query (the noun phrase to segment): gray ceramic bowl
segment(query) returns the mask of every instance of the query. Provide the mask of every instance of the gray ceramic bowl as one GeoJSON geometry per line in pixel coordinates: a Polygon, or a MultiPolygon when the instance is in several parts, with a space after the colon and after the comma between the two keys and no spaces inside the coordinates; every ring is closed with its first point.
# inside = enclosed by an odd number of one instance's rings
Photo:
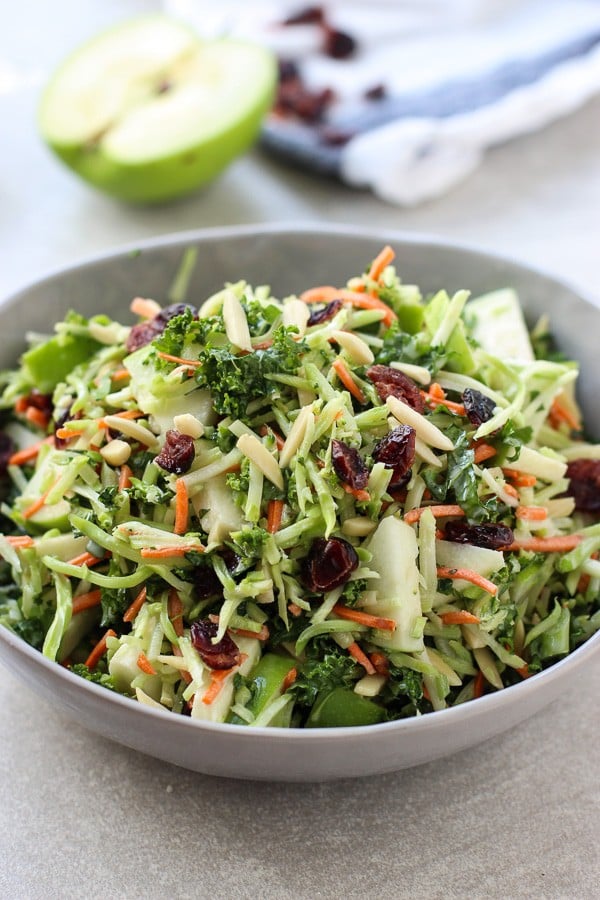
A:
{"type": "MultiPolygon", "coordinates": [[[[72,308],[87,314],[104,312],[127,321],[129,302],[135,294],[163,299],[186,247],[197,246],[198,258],[189,297],[205,298],[225,282],[244,278],[253,283],[269,283],[280,297],[317,283],[342,283],[375,256],[383,244],[391,243],[397,251],[397,264],[405,281],[419,283],[424,290],[470,288],[474,294],[509,285],[518,291],[530,321],[547,312],[556,328],[562,350],[582,363],[580,397],[591,432],[600,435],[600,411],[592,400],[600,395],[600,370],[597,364],[597,335],[600,324],[600,312],[566,286],[514,262],[426,238],[383,232],[362,232],[348,229],[275,226],[221,229],[177,235],[149,241],[57,273],[7,299],[0,309],[1,366],[12,365],[23,348],[23,335],[27,330],[44,331],[72,308]]],[[[216,775],[262,780],[315,781],[382,773],[425,762],[455,752],[492,737],[526,719],[560,695],[600,646],[600,633],[557,665],[515,686],[464,705],[412,719],[368,727],[314,730],[256,729],[199,722],[149,708],[83,680],[46,659],[8,631],[0,627],[0,657],[6,666],[42,695],[66,708],[78,722],[90,729],[140,751],[193,770],[216,775]]]]}

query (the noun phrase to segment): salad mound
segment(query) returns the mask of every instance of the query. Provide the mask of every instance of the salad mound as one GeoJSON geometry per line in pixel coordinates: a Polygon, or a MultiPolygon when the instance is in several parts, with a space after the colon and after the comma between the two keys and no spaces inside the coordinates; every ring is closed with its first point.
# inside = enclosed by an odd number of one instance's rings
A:
{"type": "Polygon", "coordinates": [[[0,452],[3,500],[0,510],[0,623],[79,676],[151,706],[200,719],[246,726],[315,727],[373,724],[451,707],[522,681],[569,653],[600,627],[600,446],[586,442],[574,391],[578,367],[554,352],[544,320],[529,335],[514,291],[504,289],[467,302],[467,291],[422,297],[419,287],[401,283],[389,247],[344,287],[318,286],[279,301],[265,288],[237,281],[197,306],[179,299],[165,306],[138,296],[130,305],[139,322],[130,327],[104,316],[67,315],[50,338],[34,334],[17,370],[2,373],[0,452]]]}

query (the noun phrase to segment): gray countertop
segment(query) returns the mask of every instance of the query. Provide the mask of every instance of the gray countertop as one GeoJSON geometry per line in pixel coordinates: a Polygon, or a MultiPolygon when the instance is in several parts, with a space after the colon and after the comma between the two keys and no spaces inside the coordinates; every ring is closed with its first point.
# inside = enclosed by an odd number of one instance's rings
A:
{"type": "MultiPolygon", "coordinates": [[[[588,665],[575,688],[532,720],[491,743],[416,769],[370,779],[304,786],[260,784],[211,779],[155,761],[90,734],[24,688],[4,669],[0,674],[0,898],[140,897],[315,898],[378,896],[384,898],[585,898],[599,896],[600,764],[600,658],[588,665]]],[[[600,100],[548,130],[490,152],[477,174],[443,198],[411,211],[386,206],[367,195],[294,171],[255,152],[233,165],[218,181],[193,198],[154,209],[128,208],[97,195],[62,170],[39,145],[33,120],[37,91],[35,85],[1,93],[4,63],[37,79],[72,45],[111,19],[157,6],[140,0],[80,4],[74,0],[36,1],[14,10],[0,32],[0,102],[3,126],[0,144],[0,297],[60,265],[142,237],[196,227],[266,221],[328,221],[431,232],[512,256],[547,269],[598,298],[598,247],[600,211],[600,100]],[[35,34],[27,25],[35,14],[35,34]]]]}

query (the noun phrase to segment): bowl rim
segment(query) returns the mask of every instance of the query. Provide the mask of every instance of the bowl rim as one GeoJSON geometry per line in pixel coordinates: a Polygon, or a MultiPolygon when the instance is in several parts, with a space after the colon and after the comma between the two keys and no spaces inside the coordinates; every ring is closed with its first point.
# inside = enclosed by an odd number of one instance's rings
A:
{"type": "MultiPolygon", "coordinates": [[[[367,726],[347,726],[335,728],[285,728],[251,727],[193,719],[139,703],[133,699],[84,679],[54,661],[48,659],[5,626],[0,626],[0,642],[25,658],[42,672],[86,693],[91,692],[90,697],[109,705],[115,704],[132,715],[163,723],[173,729],[195,730],[234,735],[249,741],[262,741],[266,736],[278,742],[309,742],[380,734],[428,731],[444,727],[446,723],[466,723],[474,719],[500,712],[507,706],[525,702],[542,684],[550,685],[567,673],[579,670],[600,647],[600,630],[594,634],[564,658],[519,683],[458,705],[420,715],[367,726]]],[[[598,304],[579,289],[560,278],[519,260],[461,242],[448,240],[440,235],[383,228],[372,230],[356,226],[305,222],[298,223],[272,222],[185,230],[135,241],[89,256],[78,262],[59,266],[37,279],[19,288],[0,300],[0,314],[21,300],[24,295],[68,273],[82,270],[110,260],[167,247],[229,239],[258,237],[270,235],[344,237],[408,246],[428,246],[466,254],[472,257],[503,264],[530,274],[572,293],[587,305],[598,310],[598,304]]]]}

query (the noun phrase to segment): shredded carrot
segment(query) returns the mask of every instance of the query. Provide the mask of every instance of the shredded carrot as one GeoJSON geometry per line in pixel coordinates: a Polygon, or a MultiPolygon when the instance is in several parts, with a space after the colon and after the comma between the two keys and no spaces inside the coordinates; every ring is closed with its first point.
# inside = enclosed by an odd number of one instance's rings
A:
{"type": "Polygon", "coordinates": [[[22,512],[23,519],[29,519],[42,509],[46,502],[48,496],[54,485],[51,485],[51,487],[44,491],[41,496],[22,512]]]}
{"type": "Polygon", "coordinates": [[[145,319],[153,319],[157,314],[157,305],[155,301],[146,298],[136,297],[131,302],[130,309],[133,314],[145,319]]]}
{"type": "Polygon", "coordinates": [[[130,487],[131,485],[131,480],[133,473],[131,469],[128,465],[123,464],[120,469],[118,484],[118,490],[121,492],[130,487]]]}
{"type": "Polygon", "coordinates": [[[429,393],[422,391],[421,393],[424,400],[430,407],[437,407],[438,405],[442,405],[458,415],[463,417],[467,414],[464,405],[453,401],[450,401],[444,398],[433,395],[433,396],[429,393]]]}
{"type": "Polygon", "coordinates": [[[370,660],[374,667],[377,674],[388,676],[389,674],[389,659],[382,653],[377,651],[370,654],[370,660]]]}
{"type": "Polygon", "coordinates": [[[149,559],[157,559],[175,557],[183,557],[186,553],[194,551],[197,552],[204,552],[205,548],[202,544],[193,544],[175,547],[145,548],[141,549],[141,557],[149,559]]]}
{"type": "Polygon", "coordinates": [[[386,245],[372,262],[368,274],[369,279],[376,281],[378,281],[386,267],[391,264],[395,257],[395,251],[388,245],[386,245]]]}
{"type": "Polygon", "coordinates": [[[31,547],[35,545],[34,539],[26,535],[19,535],[15,536],[4,536],[8,543],[15,548],[20,549],[26,549],[31,547]]]}
{"type": "Polygon", "coordinates": [[[68,565],[75,566],[84,566],[91,567],[97,564],[103,560],[103,557],[99,558],[88,552],[84,552],[68,561],[68,565]]]}
{"type": "Polygon", "coordinates": [[[284,501],[280,499],[273,499],[269,501],[267,517],[267,531],[271,534],[276,533],[281,528],[282,517],[284,505],[284,501]]]}
{"type": "Polygon", "coordinates": [[[85,434],[85,430],[81,429],[74,429],[60,428],[56,430],[55,436],[60,440],[67,441],[81,436],[85,434]]]}
{"type": "Polygon", "coordinates": [[[232,633],[238,636],[252,639],[256,639],[263,642],[269,639],[270,633],[267,626],[263,625],[260,631],[256,632],[249,630],[237,628],[232,628],[228,629],[232,633]]]}
{"type": "Polygon", "coordinates": [[[510,479],[516,487],[534,487],[537,482],[536,476],[516,470],[508,468],[502,468],[502,471],[505,477],[510,479]]]}
{"type": "Polygon", "coordinates": [[[147,594],[145,585],[130,605],[125,612],[123,616],[123,622],[132,622],[136,617],[141,608],[145,602],[147,594]]]}
{"type": "Polygon", "coordinates": [[[176,590],[172,588],[169,593],[167,609],[169,618],[175,632],[178,637],[182,636],[184,631],[183,622],[183,615],[184,609],[183,604],[176,590]]]}
{"type": "Polygon", "coordinates": [[[180,478],[176,482],[176,504],[174,530],[175,534],[181,535],[185,534],[188,528],[189,506],[189,497],[187,485],[184,479],[180,478]]]}
{"type": "Polygon", "coordinates": [[[461,507],[457,505],[434,505],[427,507],[421,507],[415,508],[407,512],[404,517],[404,521],[409,524],[413,524],[420,520],[422,514],[428,509],[431,511],[435,518],[455,516],[464,516],[465,514],[461,507]]]}
{"type": "Polygon", "coordinates": [[[294,668],[290,669],[282,682],[281,691],[282,694],[286,692],[291,685],[296,681],[297,677],[297,670],[294,666],[294,668]]]}
{"type": "Polygon", "coordinates": [[[440,613],[439,616],[444,625],[452,625],[475,624],[480,623],[480,618],[465,610],[457,610],[455,611],[449,611],[444,613],[440,613]]]}
{"type": "Polygon", "coordinates": [[[576,589],[577,593],[585,593],[589,587],[590,581],[590,576],[585,573],[583,573],[580,577],[577,584],[576,589]]]}
{"type": "Polygon", "coordinates": [[[350,654],[365,670],[368,674],[375,674],[376,670],[373,664],[360,647],[357,642],[354,642],[347,647],[350,654]]]}
{"type": "Polygon", "coordinates": [[[272,435],[274,437],[277,448],[280,452],[285,444],[284,438],[270,426],[262,425],[258,433],[262,436],[272,435]]]}
{"type": "Polygon", "coordinates": [[[513,485],[509,484],[505,484],[504,487],[505,492],[516,499],[520,498],[519,497],[519,494],[517,490],[513,485]]]}
{"type": "Polygon", "coordinates": [[[439,383],[433,381],[429,388],[429,395],[432,399],[445,400],[446,395],[443,389],[439,383]]]}
{"type": "Polygon", "coordinates": [[[473,695],[475,699],[476,699],[482,696],[484,691],[484,676],[482,671],[478,670],[473,683],[473,695]]]}
{"type": "Polygon", "coordinates": [[[14,453],[8,460],[8,465],[20,466],[30,462],[37,457],[42,447],[46,444],[54,444],[54,436],[50,436],[28,447],[14,453]]]}
{"type": "Polygon", "coordinates": [[[346,493],[350,494],[355,497],[356,500],[360,502],[366,502],[370,501],[370,496],[369,492],[363,489],[354,488],[349,485],[344,483],[343,487],[346,493]]]}
{"type": "Polygon", "coordinates": [[[49,416],[43,411],[34,406],[29,406],[25,412],[25,418],[30,422],[42,430],[46,430],[49,422],[49,416]]]}
{"type": "Polygon", "coordinates": [[[81,594],[73,598],[72,605],[72,615],[76,615],[85,610],[100,605],[101,601],[101,590],[94,590],[89,592],[81,594]]]}
{"type": "Polygon", "coordinates": [[[340,618],[349,620],[368,627],[380,630],[393,631],[396,629],[396,622],[392,619],[375,616],[356,609],[337,604],[333,608],[332,612],[340,618]]]}
{"type": "Polygon", "coordinates": [[[330,286],[322,286],[307,290],[299,298],[308,304],[330,302],[335,299],[341,299],[342,301],[358,308],[373,309],[380,310],[383,314],[381,321],[388,326],[398,318],[388,305],[375,296],[346,289],[340,289],[330,286]]]}
{"type": "Polygon", "coordinates": [[[357,399],[359,403],[364,404],[366,399],[362,391],[356,383],[353,378],[350,371],[342,359],[338,357],[332,365],[333,368],[346,389],[357,399]]]}
{"type": "Polygon", "coordinates": [[[146,674],[150,675],[154,675],[158,674],[144,653],[140,652],[137,659],[137,664],[138,668],[146,674]]]}
{"type": "Polygon", "coordinates": [[[422,688],[423,698],[428,701],[431,701],[431,697],[429,693],[428,689],[425,683],[423,683],[422,688]]]}
{"type": "Polygon", "coordinates": [[[116,632],[112,629],[108,629],[107,631],[94,647],[85,662],[85,666],[89,669],[94,669],[106,651],[107,647],[107,639],[110,637],[116,637],[116,632]]]}
{"type": "Polygon", "coordinates": [[[523,506],[519,505],[516,510],[516,514],[517,518],[533,521],[541,521],[547,518],[548,512],[546,508],[541,506],[523,506]]]}
{"type": "Polygon", "coordinates": [[[24,414],[29,406],[29,397],[25,395],[18,398],[15,403],[14,409],[17,414],[24,414]]]}
{"type": "Polygon", "coordinates": [[[195,368],[200,367],[202,363],[200,361],[187,359],[162,352],[158,352],[158,357],[167,361],[176,363],[187,366],[192,369],[195,368]]]}
{"type": "Polygon", "coordinates": [[[496,455],[497,451],[493,446],[483,442],[478,442],[474,449],[474,461],[477,465],[496,455]]]}
{"type": "Polygon", "coordinates": [[[212,704],[220,692],[226,678],[236,670],[239,666],[235,665],[228,669],[212,670],[211,675],[211,680],[208,688],[202,698],[202,702],[207,705],[212,704]]]}
{"type": "Polygon", "coordinates": [[[273,344],[273,339],[268,339],[264,341],[253,345],[252,347],[253,351],[266,349],[270,348],[273,344]]]}
{"type": "Polygon", "coordinates": [[[122,381],[130,379],[130,372],[125,368],[121,368],[114,371],[111,375],[111,381],[122,381]]]}
{"type": "Polygon", "coordinates": [[[477,572],[469,569],[458,568],[454,568],[443,566],[437,566],[437,572],[438,578],[460,579],[465,580],[481,588],[494,596],[497,592],[497,587],[494,583],[477,572]]]}
{"type": "Polygon", "coordinates": [[[552,417],[559,422],[563,422],[567,424],[572,431],[581,431],[581,424],[577,418],[563,401],[557,396],[552,403],[551,412],[552,417]]]}
{"type": "Polygon", "coordinates": [[[292,602],[293,603],[289,603],[287,608],[292,616],[297,617],[301,615],[302,611],[301,607],[296,604],[292,602]]]}
{"type": "Polygon", "coordinates": [[[517,540],[504,549],[511,551],[516,551],[520,550],[528,552],[567,552],[578,546],[582,539],[580,535],[574,534],[569,535],[562,535],[551,537],[534,537],[517,540]]]}
{"type": "Polygon", "coordinates": [[[525,665],[516,670],[523,679],[530,677],[531,673],[530,674],[527,662],[525,665]]]}

